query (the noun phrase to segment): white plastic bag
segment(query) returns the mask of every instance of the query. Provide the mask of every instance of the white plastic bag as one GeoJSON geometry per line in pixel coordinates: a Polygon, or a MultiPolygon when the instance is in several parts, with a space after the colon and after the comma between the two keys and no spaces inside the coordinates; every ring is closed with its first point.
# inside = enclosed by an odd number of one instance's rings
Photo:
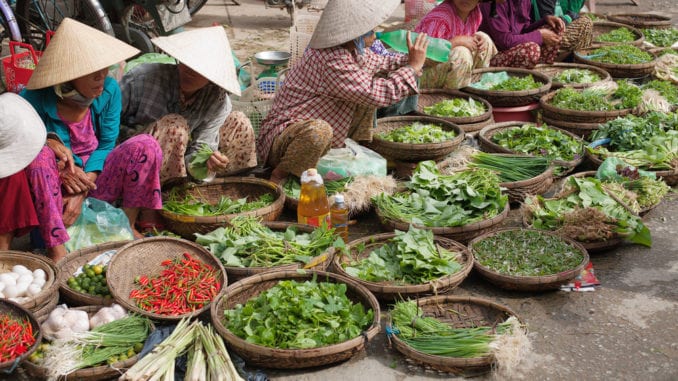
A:
{"type": "Polygon", "coordinates": [[[346,148],[342,148],[332,149],[318,161],[317,170],[325,180],[338,180],[347,177],[359,175],[369,175],[386,176],[387,172],[387,163],[386,159],[376,152],[366,147],[362,146],[348,137],[345,141],[346,148]]]}

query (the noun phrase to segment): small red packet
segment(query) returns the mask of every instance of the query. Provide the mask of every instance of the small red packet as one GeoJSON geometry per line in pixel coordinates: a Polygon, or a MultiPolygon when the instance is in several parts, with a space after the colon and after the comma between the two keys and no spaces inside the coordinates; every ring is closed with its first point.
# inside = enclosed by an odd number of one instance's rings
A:
{"type": "Polygon", "coordinates": [[[571,283],[565,284],[561,286],[561,290],[569,292],[570,291],[584,292],[589,291],[593,291],[596,289],[593,287],[600,285],[600,283],[595,274],[592,263],[589,261],[585,267],[577,277],[571,283]]]}

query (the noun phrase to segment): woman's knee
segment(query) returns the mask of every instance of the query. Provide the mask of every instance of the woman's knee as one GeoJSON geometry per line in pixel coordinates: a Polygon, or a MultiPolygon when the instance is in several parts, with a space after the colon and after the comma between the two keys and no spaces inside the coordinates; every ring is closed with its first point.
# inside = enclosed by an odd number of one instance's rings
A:
{"type": "Polygon", "coordinates": [[[39,152],[33,161],[26,167],[30,170],[39,169],[54,169],[56,165],[56,157],[54,152],[52,149],[45,145],[39,152]]]}

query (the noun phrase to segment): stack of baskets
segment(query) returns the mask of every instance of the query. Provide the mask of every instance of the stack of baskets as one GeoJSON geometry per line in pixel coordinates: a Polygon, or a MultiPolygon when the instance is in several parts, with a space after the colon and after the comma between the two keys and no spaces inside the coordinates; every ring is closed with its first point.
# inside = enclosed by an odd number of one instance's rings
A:
{"type": "Polygon", "coordinates": [[[487,100],[475,95],[470,95],[457,90],[439,89],[421,89],[418,97],[417,114],[425,116],[429,116],[439,118],[450,122],[457,125],[467,134],[474,134],[485,126],[494,122],[492,114],[492,106],[487,100]],[[466,116],[450,117],[436,116],[428,114],[424,111],[425,107],[431,106],[448,99],[456,99],[454,98],[472,99],[483,104],[485,108],[485,112],[480,115],[474,116],[466,116]]]}
{"type": "Polygon", "coordinates": [[[39,255],[26,252],[14,251],[2,251],[0,254],[0,273],[12,271],[12,267],[16,265],[22,265],[32,271],[38,269],[42,269],[45,273],[46,282],[43,287],[41,292],[35,295],[30,297],[19,305],[31,312],[35,318],[40,322],[44,321],[57,304],[59,299],[59,285],[60,271],[53,261],[43,255],[39,255]]]}

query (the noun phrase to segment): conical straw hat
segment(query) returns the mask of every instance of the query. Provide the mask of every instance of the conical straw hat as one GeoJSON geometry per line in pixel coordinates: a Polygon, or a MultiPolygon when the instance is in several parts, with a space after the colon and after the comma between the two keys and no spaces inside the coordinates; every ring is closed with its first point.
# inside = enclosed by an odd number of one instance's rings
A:
{"type": "Polygon", "coordinates": [[[330,0],[325,8],[312,36],[309,46],[315,49],[319,49],[337,46],[354,39],[366,33],[385,21],[400,4],[399,0],[330,0]]]}
{"type": "Polygon", "coordinates": [[[154,38],[152,41],[157,47],[217,85],[235,95],[240,95],[240,86],[238,80],[229,42],[223,26],[212,26],[214,27],[200,28],[168,36],[154,38]]]}
{"type": "Polygon", "coordinates": [[[105,33],[70,18],[66,18],[62,21],[40,59],[26,87],[30,89],[40,89],[69,81],[95,72],[127,59],[137,54],[139,50],[105,33]]]}
{"type": "Polygon", "coordinates": [[[10,92],[0,94],[0,163],[0,178],[7,177],[16,173],[27,166],[37,155],[46,142],[46,130],[43,122],[31,104],[20,96],[10,92]]]}

